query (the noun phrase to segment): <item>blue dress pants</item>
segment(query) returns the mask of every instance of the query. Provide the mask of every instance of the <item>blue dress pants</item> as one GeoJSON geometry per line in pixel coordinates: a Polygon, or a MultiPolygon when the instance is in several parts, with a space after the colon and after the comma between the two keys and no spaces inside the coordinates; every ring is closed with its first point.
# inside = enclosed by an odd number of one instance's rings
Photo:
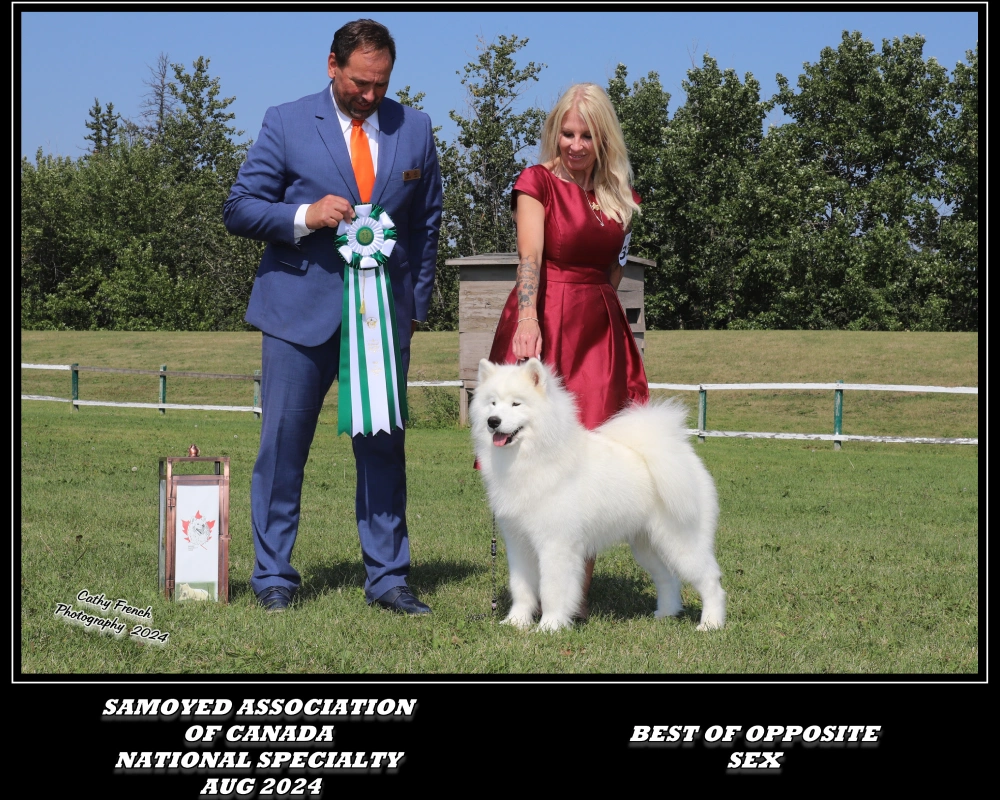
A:
{"type": "MultiPolygon", "coordinates": [[[[259,453],[253,471],[251,487],[251,516],[256,559],[250,585],[256,595],[275,584],[294,591],[300,584],[300,575],[290,564],[298,528],[303,475],[323,401],[339,371],[340,329],[325,343],[315,347],[302,346],[263,334],[262,351],[262,423],[259,453]]],[[[357,474],[356,507],[357,524],[366,575],[365,594],[369,603],[396,586],[405,585],[410,561],[405,515],[406,485],[403,429],[352,438],[357,474]]],[[[404,377],[408,371],[409,341],[401,345],[404,377]]]]}

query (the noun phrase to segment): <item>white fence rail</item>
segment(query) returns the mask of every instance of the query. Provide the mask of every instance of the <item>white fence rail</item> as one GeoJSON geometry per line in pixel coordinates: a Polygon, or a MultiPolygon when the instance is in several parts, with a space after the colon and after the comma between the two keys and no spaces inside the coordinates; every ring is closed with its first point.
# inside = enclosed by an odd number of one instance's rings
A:
{"type": "MultiPolygon", "coordinates": [[[[842,433],[843,391],[880,391],[922,393],[978,394],[978,387],[951,387],[889,384],[836,383],[773,383],[693,384],[649,383],[650,390],[695,391],[699,392],[698,428],[687,431],[703,441],[708,437],[833,441],[835,449],[847,441],[901,443],[978,445],[978,438],[940,437],[863,436],[842,433]],[[743,390],[834,391],[834,432],[829,434],[814,434],[711,430],[707,428],[707,391],[738,391],[743,390]]],[[[102,406],[159,409],[162,414],[169,410],[206,410],[252,412],[260,416],[260,374],[242,375],[169,371],[164,367],[159,370],[124,369],[101,367],[83,367],[77,364],[59,365],[21,363],[22,369],[63,370],[72,372],[72,398],[21,394],[21,400],[48,401],[72,403],[74,410],[80,406],[102,406]],[[240,406],[166,404],[166,380],[168,376],[254,380],[254,405],[240,406]],[[78,374],[82,371],[157,375],[160,379],[160,403],[150,403],[80,400],[78,396],[78,374]]],[[[462,380],[447,381],[409,381],[407,387],[464,387],[462,380]]]]}

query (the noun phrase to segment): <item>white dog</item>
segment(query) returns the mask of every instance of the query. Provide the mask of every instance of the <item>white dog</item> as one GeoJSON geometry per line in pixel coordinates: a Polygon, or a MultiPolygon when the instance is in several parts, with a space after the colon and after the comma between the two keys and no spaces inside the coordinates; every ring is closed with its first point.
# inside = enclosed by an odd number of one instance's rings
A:
{"type": "Polygon", "coordinates": [[[186,583],[182,583],[177,586],[176,600],[180,601],[195,600],[200,601],[209,600],[211,595],[205,590],[192,587],[186,583]]]}
{"type": "Polygon", "coordinates": [[[637,561],[652,577],[659,597],[655,617],[674,616],[682,610],[680,579],[693,584],[702,598],[701,631],[724,626],[726,599],[713,549],[719,507],[714,482],[693,449],[685,429],[686,408],[675,402],[631,406],[592,432],[578,422],[573,398],[555,375],[536,358],[521,365],[496,365],[484,359],[479,364],[479,384],[469,409],[475,450],[491,505],[506,544],[513,604],[505,622],[525,629],[541,607],[540,629],[551,631],[570,626],[582,599],[582,584],[586,559],[610,546],[627,540],[637,561]]]}

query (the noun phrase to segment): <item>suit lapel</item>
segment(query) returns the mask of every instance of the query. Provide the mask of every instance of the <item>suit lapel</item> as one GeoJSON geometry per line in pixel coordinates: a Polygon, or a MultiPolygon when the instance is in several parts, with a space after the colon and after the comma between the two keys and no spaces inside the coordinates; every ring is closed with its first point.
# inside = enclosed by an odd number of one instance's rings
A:
{"type": "MultiPolygon", "coordinates": [[[[344,136],[338,116],[332,105],[333,101],[328,88],[317,96],[316,118],[317,130],[345,184],[351,195],[352,204],[359,204],[359,191],[344,136]]],[[[379,164],[381,168],[382,160],[380,151],[379,164]]]]}
{"type": "Polygon", "coordinates": [[[378,108],[380,128],[378,146],[378,165],[376,173],[376,180],[372,193],[373,201],[381,204],[382,197],[388,185],[394,166],[398,142],[398,136],[403,116],[401,106],[385,98],[378,108]]]}

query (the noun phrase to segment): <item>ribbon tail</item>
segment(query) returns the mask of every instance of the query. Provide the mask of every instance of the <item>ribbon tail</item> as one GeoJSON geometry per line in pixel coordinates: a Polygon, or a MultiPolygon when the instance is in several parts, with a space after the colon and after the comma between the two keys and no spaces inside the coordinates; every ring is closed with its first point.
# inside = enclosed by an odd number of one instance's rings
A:
{"type": "Polygon", "coordinates": [[[407,387],[403,370],[398,339],[398,330],[393,292],[392,293],[391,281],[387,279],[384,283],[388,309],[389,327],[392,337],[392,361],[391,366],[393,370],[394,382],[396,387],[397,407],[396,425],[400,428],[404,427],[403,420],[408,421],[407,387]]]}
{"type": "Polygon", "coordinates": [[[344,273],[344,284],[341,325],[340,361],[338,379],[338,434],[345,433],[353,437],[352,427],[352,394],[353,374],[351,369],[352,355],[352,338],[351,334],[352,302],[354,270],[346,267],[344,273]]]}
{"type": "Polygon", "coordinates": [[[387,403],[387,421],[390,429],[394,427],[402,427],[402,421],[399,415],[399,402],[400,390],[394,355],[398,352],[395,329],[392,323],[392,307],[391,288],[387,290],[389,282],[380,267],[377,278],[380,326],[381,337],[384,344],[382,353],[387,403]]]}

